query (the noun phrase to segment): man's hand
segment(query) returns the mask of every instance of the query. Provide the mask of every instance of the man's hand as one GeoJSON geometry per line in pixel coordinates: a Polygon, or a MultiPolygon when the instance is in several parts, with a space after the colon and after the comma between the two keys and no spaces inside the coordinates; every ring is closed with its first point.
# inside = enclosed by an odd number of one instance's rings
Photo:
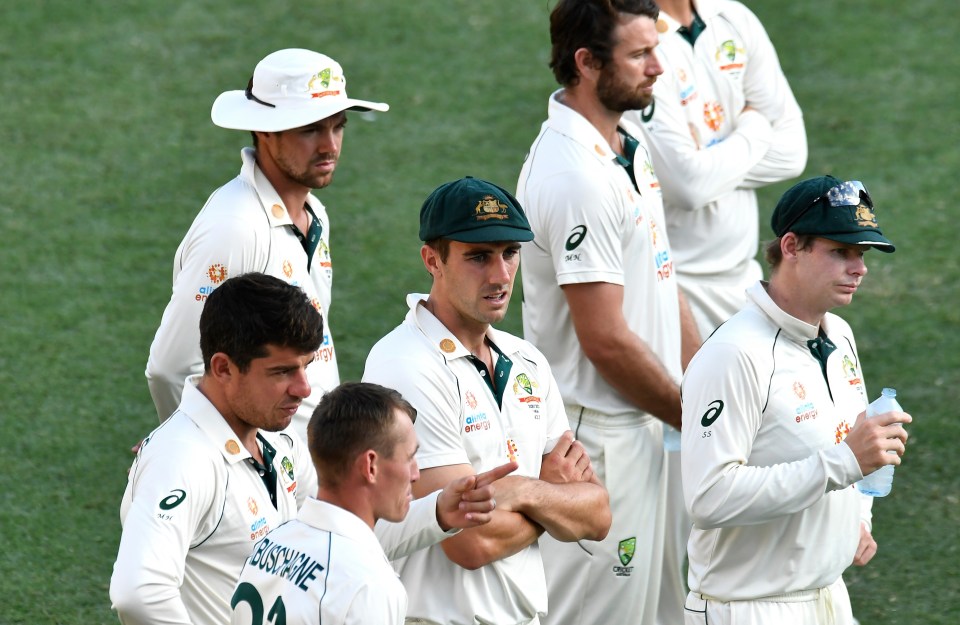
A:
{"type": "Polygon", "coordinates": [[[866,524],[861,521],[860,528],[861,528],[859,544],[852,564],[858,566],[864,566],[873,558],[877,551],[877,544],[866,524]]]}
{"type": "Polygon", "coordinates": [[[543,458],[541,466],[540,476],[541,480],[555,484],[592,481],[594,473],[591,462],[581,442],[574,440],[573,433],[568,430],[561,437],[552,451],[543,458]]]}
{"type": "Polygon", "coordinates": [[[912,422],[912,417],[905,412],[891,411],[867,419],[864,412],[859,415],[853,428],[844,440],[855,455],[863,475],[865,476],[886,465],[900,465],[908,435],[901,425],[912,422]]]}
{"type": "Polygon", "coordinates": [[[517,469],[519,465],[515,462],[510,462],[480,474],[463,477],[450,482],[442,491],[437,500],[437,517],[440,527],[445,531],[454,528],[462,529],[490,523],[492,512],[496,507],[494,483],[517,469]]]}

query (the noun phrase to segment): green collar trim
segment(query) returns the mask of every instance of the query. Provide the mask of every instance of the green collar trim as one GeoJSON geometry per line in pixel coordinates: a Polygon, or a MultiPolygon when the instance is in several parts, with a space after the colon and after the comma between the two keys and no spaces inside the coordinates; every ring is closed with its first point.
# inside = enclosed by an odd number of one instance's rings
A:
{"type": "Polygon", "coordinates": [[[264,464],[260,464],[253,456],[247,459],[252,468],[259,473],[260,477],[268,491],[270,496],[271,502],[276,509],[277,505],[277,477],[274,470],[273,465],[276,455],[276,451],[258,431],[257,438],[262,447],[262,453],[264,460],[264,464]]]}
{"type": "Polygon", "coordinates": [[[694,45],[697,38],[705,31],[706,27],[705,23],[696,11],[694,10],[693,19],[689,27],[683,26],[679,27],[677,31],[682,37],[692,45],[694,45]]]}
{"type": "Polygon", "coordinates": [[[635,189],[639,192],[634,169],[634,161],[636,152],[639,145],[639,141],[624,130],[618,126],[617,130],[623,140],[623,147],[624,155],[617,154],[615,157],[617,163],[625,168],[635,189]]]}
{"type": "Polygon", "coordinates": [[[830,388],[829,379],[827,373],[827,363],[830,356],[837,348],[835,344],[825,335],[821,329],[819,335],[814,339],[807,340],[807,345],[810,352],[820,365],[822,374],[827,385],[828,391],[832,400],[832,391],[830,388]]]}
{"type": "Polygon", "coordinates": [[[310,270],[311,265],[314,254],[320,242],[323,231],[322,224],[309,205],[305,202],[304,207],[311,217],[311,224],[305,236],[295,224],[290,224],[290,228],[297,237],[304,249],[307,255],[307,269],[310,270]]]}
{"type": "Polygon", "coordinates": [[[471,354],[466,357],[474,366],[477,370],[479,374],[484,380],[496,399],[498,406],[502,407],[502,402],[503,394],[509,380],[509,376],[512,366],[512,361],[497,348],[497,346],[488,339],[486,339],[489,346],[498,355],[495,365],[495,369],[492,380],[485,364],[478,358],[471,354]]]}

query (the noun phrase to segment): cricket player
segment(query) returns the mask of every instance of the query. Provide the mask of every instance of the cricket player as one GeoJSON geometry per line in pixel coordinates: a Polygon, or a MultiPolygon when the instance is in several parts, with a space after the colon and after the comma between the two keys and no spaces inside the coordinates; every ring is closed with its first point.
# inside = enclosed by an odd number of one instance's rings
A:
{"type": "Polygon", "coordinates": [[[329,322],[333,269],[330,248],[330,224],[325,207],[310,191],[331,184],[339,159],[349,110],[387,111],[388,104],[348,98],[342,66],[326,55],[303,49],[287,49],[273,52],[258,63],[246,89],[223,92],[212,105],[211,119],[218,127],[251,131],[254,146],[242,149],[240,175],[213,192],[187,232],[176,253],[173,266],[173,290],[151,347],[145,375],[161,422],[177,408],[186,376],[203,372],[198,336],[198,322],[205,299],[227,278],[251,271],[264,272],[303,288],[324,319],[325,334],[315,360],[307,368],[312,394],[303,400],[292,424],[301,438],[306,438],[306,425],[321,395],[340,383],[333,337],[329,322]]]}
{"type": "Polygon", "coordinates": [[[647,109],[629,112],[625,115],[642,126],[662,188],[667,227],[677,262],[677,274],[702,336],[707,336],[745,304],[744,291],[763,276],[756,258],[759,238],[756,188],[800,176],[807,162],[807,144],[803,116],[779,62],[776,50],[759,20],[746,6],[734,0],[661,0],[657,30],[661,33],[657,54],[664,71],[654,89],[654,100],[647,109]]]}
{"type": "Polygon", "coordinates": [[[654,624],[656,616],[664,552],[666,477],[662,424],[680,428],[680,384],[683,358],[694,350],[700,341],[676,278],[676,266],[665,222],[659,183],[639,128],[622,119],[624,111],[646,108],[653,100],[654,85],[662,71],[656,54],[658,9],[652,0],[561,0],[551,14],[551,67],[561,88],[549,97],[548,116],[531,148],[519,176],[517,197],[528,212],[535,238],[523,246],[524,336],[541,349],[555,370],[569,423],[595,463],[595,470],[610,493],[613,522],[606,541],[571,544],[541,538],[550,596],[550,623],[654,624]]]}
{"type": "MultiPolygon", "coordinates": [[[[642,127],[662,189],[666,224],[676,261],[678,282],[688,301],[701,337],[705,337],[746,304],[745,290],[763,276],[755,257],[759,242],[756,188],[799,176],[806,164],[807,146],[803,116],[780,65],[774,47],[758,18],[742,3],[731,0],[657,0],[661,11],[656,25],[660,35],[657,55],[663,70],[654,87],[654,100],[644,111],[628,111],[624,116],[642,127]]],[[[691,522],[684,505],[680,479],[680,455],[674,446],[668,456],[668,522],[665,535],[666,548],[658,625],[673,625],[681,620],[686,587],[683,565],[691,522]]]]}
{"type": "MultiPolygon", "coordinates": [[[[396,522],[405,519],[412,497],[411,485],[420,477],[415,457],[418,445],[413,425],[417,411],[395,391],[369,383],[345,383],[323,397],[308,426],[310,451],[321,485],[316,499],[307,499],[297,518],[273,530],[255,545],[231,600],[233,625],[262,625],[266,614],[283,615],[285,625],[337,625],[356,624],[402,625],[406,613],[407,595],[373,530],[378,519],[396,522]]],[[[469,504],[476,510],[465,515],[474,526],[489,522],[494,504],[492,483],[517,467],[509,463],[481,476],[466,476],[461,490],[483,491],[483,500],[469,504]]],[[[280,623],[279,616],[270,622],[280,623]]]]}
{"type": "Polygon", "coordinates": [[[509,192],[487,181],[468,177],[441,185],[424,202],[420,215],[421,258],[433,281],[429,295],[412,294],[406,299],[410,309],[403,323],[375,345],[367,358],[364,379],[397,389],[417,409],[418,462],[422,477],[412,486],[418,498],[439,484],[513,461],[520,465],[515,474],[495,482],[497,506],[490,524],[468,530],[395,563],[410,596],[407,622],[452,625],[484,623],[537,623],[548,611],[546,583],[537,538],[546,533],[562,541],[601,540],[611,524],[607,493],[595,475],[588,455],[569,430],[556,384],[546,359],[529,343],[490,326],[505,317],[518,267],[520,243],[533,237],[521,206],[509,192]]]}
{"type": "Polygon", "coordinates": [[[900,425],[912,421],[908,413],[890,412],[864,421],[867,398],[863,369],[850,326],[829,310],[849,304],[867,272],[864,255],[870,248],[893,253],[894,246],[879,229],[872,199],[861,182],[822,176],[797,183],[782,196],[774,211],[771,224],[777,238],[765,248],[771,274],[769,282],[757,282],[748,292],[748,305],[714,332],[691,362],[683,379],[682,479],[686,501],[694,523],[689,545],[689,588],[685,609],[685,624],[776,623],[780,625],[849,625],[853,618],[841,574],[851,563],[864,565],[877,549],[863,515],[861,496],[852,484],[886,464],[900,465],[908,435],[900,425]]]}
{"type": "MultiPolygon", "coordinates": [[[[285,430],[310,391],[308,369],[324,339],[321,315],[303,289],[259,272],[226,279],[207,299],[198,325],[205,373],[187,379],[179,409],[145,439],[132,466],[121,505],[122,536],[110,586],[110,598],[123,624],[222,625],[230,620],[230,599],[244,562],[258,540],[274,528],[295,517],[306,496],[317,492],[316,472],[298,435],[285,430]]],[[[474,491],[468,480],[453,483],[415,502],[403,524],[377,524],[377,535],[389,557],[399,557],[448,537],[453,529],[474,524],[466,514],[485,511],[489,493],[474,491]]]]}

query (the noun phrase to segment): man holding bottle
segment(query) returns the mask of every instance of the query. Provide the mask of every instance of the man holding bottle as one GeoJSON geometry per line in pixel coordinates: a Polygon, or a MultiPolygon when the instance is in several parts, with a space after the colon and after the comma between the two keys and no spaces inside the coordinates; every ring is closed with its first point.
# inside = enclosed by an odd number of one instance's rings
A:
{"type": "Polygon", "coordinates": [[[848,625],[854,621],[841,574],[850,564],[866,565],[876,551],[861,496],[852,485],[884,465],[898,465],[908,436],[900,424],[912,421],[907,413],[892,411],[864,420],[867,397],[855,340],[848,324],[829,310],[849,304],[867,270],[863,255],[870,248],[893,253],[894,246],[879,230],[870,197],[862,183],[823,176],[802,181],[784,193],[773,214],[772,225],[777,238],[764,250],[772,272],[769,282],[758,282],[748,290],[748,304],[706,341],[689,365],[683,380],[682,474],[686,503],[695,522],[688,547],[690,592],[685,605],[685,624],[751,622],[848,625]],[[757,561],[769,562],[763,575],[755,574],[757,561]]]}

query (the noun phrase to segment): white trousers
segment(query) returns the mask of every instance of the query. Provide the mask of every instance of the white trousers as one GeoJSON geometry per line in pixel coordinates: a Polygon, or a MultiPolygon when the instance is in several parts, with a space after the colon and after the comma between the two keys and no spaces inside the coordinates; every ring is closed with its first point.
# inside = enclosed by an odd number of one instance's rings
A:
{"type": "Polygon", "coordinates": [[[698,593],[690,592],[685,603],[684,625],[854,625],[854,620],[846,587],[841,577],[831,585],[821,589],[788,594],[756,600],[726,602],[704,597],[698,593]]]}
{"type": "Polygon", "coordinates": [[[562,543],[544,534],[540,540],[548,590],[548,615],[540,621],[545,625],[654,625],[656,616],[663,556],[666,475],[661,422],[650,417],[630,416],[611,417],[594,413],[581,415],[578,407],[568,407],[571,428],[588,452],[598,477],[608,490],[614,519],[606,540],[562,543]]]}

